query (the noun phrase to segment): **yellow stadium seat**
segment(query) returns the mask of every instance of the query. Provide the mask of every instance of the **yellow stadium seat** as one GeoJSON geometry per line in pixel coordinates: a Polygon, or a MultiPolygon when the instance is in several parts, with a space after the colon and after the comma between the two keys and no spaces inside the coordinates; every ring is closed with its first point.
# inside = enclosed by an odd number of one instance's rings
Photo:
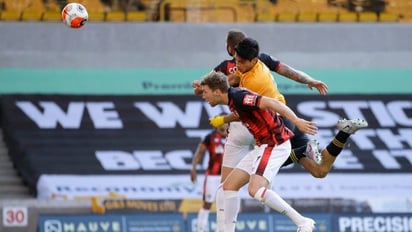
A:
{"type": "Polygon", "coordinates": [[[105,13],[99,12],[88,12],[88,21],[104,21],[105,19],[105,13]]]}
{"type": "Polygon", "coordinates": [[[125,21],[126,19],[124,12],[118,11],[115,11],[111,12],[107,12],[106,17],[106,21],[111,21],[118,22],[125,21]]]}
{"type": "Polygon", "coordinates": [[[319,13],[318,20],[320,22],[337,22],[338,20],[338,14],[334,12],[321,12],[323,13],[319,13]]]}
{"type": "Polygon", "coordinates": [[[127,13],[127,21],[132,22],[143,22],[147,20],[147,15],[145,11],[131,11],[127,13]]]}
{"type": "Polygon", "coordinates": [[[1,14],[1,20],[8,21],[19,21],[21,18],[21,12],[15,11],[2,11],[1,14]]]}
{"type": "Polygon", "coordinates": [[[399,22],[400,18],[401,17],[397,14],[391,13],[387,13],[383,12],[379,14],[379,22],[399,22]]]}
{"type": "Polygon", "coordinates": [[[44,12],[38,11],[23,11],[21,16],[21,20],[24,21],[40,21],[42,17],[43,13],[44,12]]]}
{"type": "Polygon", "coordinates": [[[59,21],[63,20],[61,18],[61,12],[51,11],[47,11],[43,13],[42,20],[45,21],[59,21]]]}
{"type": "Polygon", "coordinates": [[[376,13],[370,12],[363,12],[359,14],[359,21],[362,22],[377,22],[378,20],[378,15],[376,13]]]}
{"type": "Polygon", "coordinates": [[[358,15],[356,13],[352,12],[343,12],[339,13],[338,17],[338,21],[341,22],[357,22],[358,20],[358,15]]]}
{"type": "Polygon", "coordinates": [[[279,12],[276,16],[276,21],[279,22],[296,22],[296,13],[288,12],[279,12]]]}
{"type": "Polygon", "coordinates": [[[257,21],[260,22],[271,22],[275,21],[275,15],[271,12],[260,12],[262,13],[258,13],[257,17],[257,21]]]}
{"type": "Polygon", "coordinates": [[[302,12],[297,14],[297,21],[300,22],[315,22],[318,20],[318,16],[317,13],[309,12],[302,12]]]}

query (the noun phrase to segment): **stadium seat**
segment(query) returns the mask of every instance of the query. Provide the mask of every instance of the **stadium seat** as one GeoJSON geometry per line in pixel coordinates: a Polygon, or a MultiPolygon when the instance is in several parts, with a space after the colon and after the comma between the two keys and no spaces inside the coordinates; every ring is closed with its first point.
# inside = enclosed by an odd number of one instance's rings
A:
{"type": "Polygon", "coordinates": [[[338,20],[338,13],[334,12],[322,12],[320,13],[319,13],[318,17],[318,21],[321,22],[337,22],[338,20]]]}
{"type": "Polygon", "coordinates": [[[93,21],[97,22],[104,21],[105,19],[105,13],[99,12],[88,12],[88,21],[93,21]]]}
{"type": "Polygon", "coordinates": [[[297,19],[296,17],[297,22],[316,22],[318,19],[318,14],[313,12],[302,12],[297,14],[297,19]]]}
{"type": "Polygon", "coordinates": [[[362,22],[378,22],[378,17],[377,13],[371,12],[363,12],[359,14],[359,21],[362,22]]]}
{"type": "Polygon", "coordinates": [[[400,16],[399,15],[394,13],[389,13],[383,12],[381,13],[380,13],[378,18],[379,20],[379,22],[399,22],[400,18],[400,16]]]}
{"type": "Polygon", "coordinates": [[[143,22],[147,21],[147,15],[145,11],[131,11],[127,13],[127,21],[132,22],[143,22]]]}
{"type": "Polygon", "coordinates": [[[124,12],[118,11],[115,11],[111,12],[107,12],[106,17],[106,21],[117,22],[121,22],[126,20],[126,16],[124,12]]]}
{"type": "Polygon", "coordinates": [[[62,20],[61,13],[62,12],[51,11],[47,11],[45,12],[44,12],[41,20],[44,21],[60,21],[62,20]]]}
{"type": "Polygon", "coordinates": [[[15,11],[2,11],[1,14],[1,20],[8,21],[19,21],[21,18],[21,12],[15,11]]]}
{"type": "Polygon", "coordinates": [[[260,0],[262,1],[257,1],[257,10],[256,15],[257,13],[256,21],[259,22],[274,22],[275,20],[276,14],[276,10],[271,2],[267,1],[264,1],[260,0]]]}
{"type": "Polygon", "coordinates": [[[288,12],[279,12],[276,16],[276,21],[279,22],[296,22],[296,13],[288,12]]]}
{"type": "Polygon", "coordinates": [[[340,12],[338,15],[338,21],[341,22],[357,22],[358,20],[358,15],[356,13],[352,12],[340,12]]]}
{"type": "Polygon", "coordinates": [[[236,8],[235,10],[231,10],[228,8],[221,9],[215,10],[209,10],[206,12],[202,12],[202,14],[207,14],[207,18],[205,18],[204,22],[229,22],[227,23],[234,22],[238,22],[240,18],[236,18],[236,8]]]}
{"type": "Polygon", "coordinates": [[[43,12],[41,11],[23,11],[21,16],[21,20],[24,21],[40,21],[42,18],[43,12]]]}
{"type": "Polygon", "coordinates": [[[260,22],[271,22],[275,21],[276,15],[274,13],[270,12],[262,12],[258,13],[257,17],[257,21],[260,22]]]}

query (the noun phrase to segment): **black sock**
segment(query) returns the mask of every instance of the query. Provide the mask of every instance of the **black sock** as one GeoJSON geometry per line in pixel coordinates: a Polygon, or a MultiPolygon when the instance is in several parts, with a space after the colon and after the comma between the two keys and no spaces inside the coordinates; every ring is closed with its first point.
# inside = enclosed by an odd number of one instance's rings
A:
{"type": "Polygon", "coordinates": [[[289,157],[288,158],[284,163],[282,166],[283,167],[295,162],[298,163],[300,159],[306,156],[304,152],[306,151],[306,146],[307,148],[306,144],[305,146],[300,147],[292,150],[289,157]]]}
{"type": "Polygon", "coordinates": [[[342,131],[339,131],[337,135],[334,138],[327,146],[326,148],[329,153],[333,156],[338,156],[342,150],[350,135],[351,134],[346,133],[342,131]]]}

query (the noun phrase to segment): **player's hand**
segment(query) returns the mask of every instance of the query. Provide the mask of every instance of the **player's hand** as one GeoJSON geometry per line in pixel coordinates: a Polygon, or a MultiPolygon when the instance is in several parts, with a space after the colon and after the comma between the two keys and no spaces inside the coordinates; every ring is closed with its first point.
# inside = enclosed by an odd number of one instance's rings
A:
{"type": "Polygon", "coordinates": [[[201,88],[200,81],[198,80],[194,80],[192,83],[193,90],[195,95],[202,95],[203,91],[202,86],[201,88]]]}
{"type": "Polygon", "coordinates": [[[197,179],[197,174],[195,169],[192,169],[190,174],[192,183],[196,183],[197,179]]]}
{"type": "Polygon", "coordinates": [[[224,121],[224,116],[216,116],[211,118],[210,117],[209,121],[211,125],[215,128],[221,127],[225,122],[224,121]]]}
{"type": "Polygon", "coordinates": [[[228,81],[230,86],[234,87],[238,87],[240,82],[240,77],[236,75],[233,73],[228,75],[227,74],[228,81]]]}
{"type": "Polygon", "coordinates": [[[314,88],[316,88],[321,95],[326,95],[328,90],[328,86],[323,82],[318,80],[313,80],[312,82],[308,84],[308,88],[312,90],[314,88]]]}
{"type": "Polygon", "coordinates": [[[318,129],[315,123],[310,121],[309,121],[299,118],[294,124],[296,125],[299,130],[303,132],[311,135],[315,135],[317,133],[318,129]]]}

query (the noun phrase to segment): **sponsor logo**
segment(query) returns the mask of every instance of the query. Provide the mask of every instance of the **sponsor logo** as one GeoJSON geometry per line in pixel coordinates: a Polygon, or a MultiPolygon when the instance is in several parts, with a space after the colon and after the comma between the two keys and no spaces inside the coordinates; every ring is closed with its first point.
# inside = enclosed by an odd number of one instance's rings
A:
{"type": "MultiPolygon", "coordinates": [[[[61,128],[65,129],[80,130],[86,129],[105,130],[109,129],[116,136],[127,138],[129,131],[133,131],[138,134],[150,130],[158,135],[157,139],[164,142],[162,148],[136,149],[126,150],[122,149],[96,149],[94,154],[98,163],[107,171],[137,170],[148,171],[182,171],[190,170],[190,161],[198,140],[206,135],[210,130],[208,118],[230,110],[226,107],[213,107],[194,96],[174,97],[165,97],[151,96],[149,101],[147,96],[128,97],[124,98],[116,97],[95,97],[91,100],[85,101],[67,99],[63,102],[49,95],[48,99],[30,100],[19,100],[14,103],[23,115],[20,120],[29,120],[37,129],[50,131],[49,136],[54,136],[61,128]],[[169,129],[173,131],[173,138],[182,140],[195,139],[184,148],[175,148],[169,137],[161,134],[169,129]],[[145,129],[141,130],[143,124],[145,129]]],[[[304,100],[299,96],[288,96],[288,104],[300,115],[315,122],[320,129],[315,137],[320,143],[321,147],[327,146],[336,133],[336,122],[341,118],[363,118],[369,122],[369,127],[356,132],[350,139],[334,164],[334,172],[412,172],[412,102],[409,95],[401,95],[390,97],[363,95],[364,100],[346,95],[325,97],[305,96],[304,100]]],[[[255,100],[255,95],[247,95],[244,99],[245,103],[250,104],[255,100]]],[[[297,168],[285,169],[290,172],[303,172],[297,168]]],[[[136,140],[136,148],[140,146],[141,142],[136,140]]],[[[15,121],[16,125],[21,122],[15,121]]]]}
{"type": "Polygon", "coordinates": [[[44,228],[43,232],[74,232],[78,231],[89,232],[121,232],[121,223],[117,221],[109,221],[111,220],[103,221],[92,221],[94,220],[86,221],[82,221],[76,220],[70,221],[69,219],[61,220],[55,220],[51,219],[44,221],[44,228]]]}
{"type": "Polygon", "coordinates": [[[355,231],[372,232],[408,232],[412,231],[412,216],[395,216],[397,215],[389,216],[381,216],[370,215],[366,216],[347,216],[349,217],[339,216],[338,221],[339,232],[351,232],[355,231]]]}
{"type": "Polygon", "coordinates": [[[62,229],[62,223],[61,225],[60,221],[56,220],[46,220],[44,223],[44,232],[60,232],[64,231],[62,229]]]}
{"type": "Polygon", "coordinates": [[[254,106],[256,101],[257,96],[255,95],[250,94],[246,94],[243,99],[243,105],[250,106],[254,106]]]}

